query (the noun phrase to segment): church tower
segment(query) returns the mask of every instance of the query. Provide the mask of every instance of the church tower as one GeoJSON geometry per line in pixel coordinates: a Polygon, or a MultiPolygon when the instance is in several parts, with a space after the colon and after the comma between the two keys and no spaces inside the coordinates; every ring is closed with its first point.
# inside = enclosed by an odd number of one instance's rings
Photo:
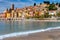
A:
{"type": "Polygon", "coordinates": [[[14,10],[14,4],[12,4],[11,9],[14,10]]]}

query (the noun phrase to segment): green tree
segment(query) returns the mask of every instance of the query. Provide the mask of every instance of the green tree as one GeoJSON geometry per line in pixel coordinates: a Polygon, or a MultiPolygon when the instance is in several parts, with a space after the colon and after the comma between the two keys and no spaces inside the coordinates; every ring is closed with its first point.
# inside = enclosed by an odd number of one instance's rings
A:
{"type": "Polygon", "coordinates": [[[44,19],[44,15],[42,15],[38,17],[42,19],[43,17],[44,19]]]}
{"type": "Polygon", "coordinates": [[[51,5],[47,8],[50,10],[57,10],[57,6],[56,8],[54,3],[50,4],[51,5]]]}
{"type": "Polygon", "coordinates": [[[60,17],[60,13],[55,14],[59,17],[60,17]]]}
{"type": "Polygon", "coordinates": [[[45,13],[44,16],[46,18],[50,17],[49,16],[49,13],[45,13]]]}

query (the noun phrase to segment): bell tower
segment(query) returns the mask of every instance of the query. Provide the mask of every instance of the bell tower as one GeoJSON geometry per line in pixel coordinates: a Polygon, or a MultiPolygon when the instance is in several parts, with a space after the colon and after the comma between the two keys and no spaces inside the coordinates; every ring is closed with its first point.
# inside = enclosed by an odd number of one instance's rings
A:
{"type": "Polygon", "coordinates": [[[12,4],[11,9],[14,10],[14,4],[12,4]]]}

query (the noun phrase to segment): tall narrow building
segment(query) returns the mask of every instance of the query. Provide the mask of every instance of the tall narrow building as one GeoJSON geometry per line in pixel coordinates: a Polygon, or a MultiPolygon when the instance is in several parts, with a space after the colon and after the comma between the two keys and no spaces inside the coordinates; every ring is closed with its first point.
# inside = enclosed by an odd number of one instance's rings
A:
{"type": "Polygon", "coordinates": [[[12,4],[11,9],[14,10],[14,4],[12,4]]]}

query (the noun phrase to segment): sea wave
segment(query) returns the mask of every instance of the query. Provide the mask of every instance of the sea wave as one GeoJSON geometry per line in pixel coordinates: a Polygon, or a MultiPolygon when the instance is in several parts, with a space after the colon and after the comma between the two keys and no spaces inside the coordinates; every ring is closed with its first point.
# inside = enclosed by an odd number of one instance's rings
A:
{"type": "Polygon", "coordinates": [[[43,32],[48,31],[54,29],[60,29],[60,27],[52,27],[54,28],[50,28],[38,30],[31,31],[23,32],[14,33],[3,35],[0,36],[0,40],[4,39],[5,38],[14,37],[19,36],[32,34],[32,33],[43,32]]]}

